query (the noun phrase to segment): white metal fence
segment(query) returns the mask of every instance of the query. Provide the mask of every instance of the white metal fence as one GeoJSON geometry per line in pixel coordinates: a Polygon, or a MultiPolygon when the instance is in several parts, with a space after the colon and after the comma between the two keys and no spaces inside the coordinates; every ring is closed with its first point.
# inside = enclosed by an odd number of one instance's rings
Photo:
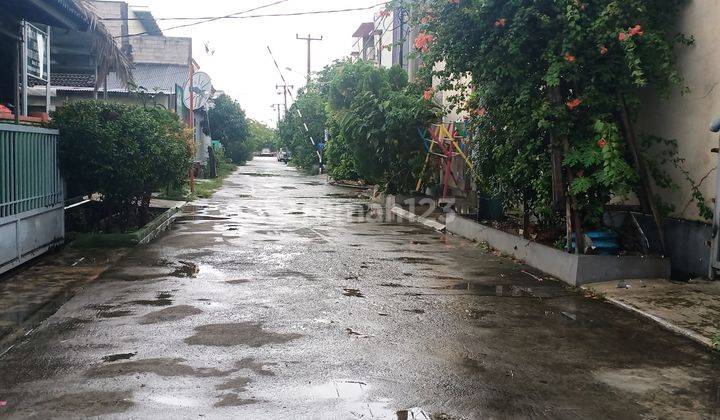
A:
{"type": "Polygon", "coordinates": [[[9,124],[0,124],[0,274],[47,250],[54,245],[62,242],[64,235],[63,187],[58,166],[58,131],[44,128],[9,124]]]}

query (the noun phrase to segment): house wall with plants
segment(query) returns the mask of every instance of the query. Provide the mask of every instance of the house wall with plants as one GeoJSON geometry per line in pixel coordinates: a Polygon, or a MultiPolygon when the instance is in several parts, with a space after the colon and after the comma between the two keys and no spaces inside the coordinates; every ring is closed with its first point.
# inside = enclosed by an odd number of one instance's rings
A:
{"type": "Polygon", "coordinates": [[[720,27],[717,23],[720,18],[720,10],[715,2],[691,1],[681,10],[677,17],[676,31],[691,35],[695,41],[693,45],[676,49],[678,69],[684,77],[684,85],[689,89],[685,92],[680,88],[673,89],[668,98],[661,98],[649,91],[643,95],[644,107],[638,122],[639,130],[677,141],[678,155],[685,159],[681,168],[669,162],[664,166],[678,188],[659,191],[661,198],[674,208],[669,216],[694,221],[708,222],[712,215],[708,212],[702,212],[693,202],[697,193],[702,194],[710,207],[716,194],[718,155],[710,150],[718,145],[718,135],[709,132],[709,125],[715,119],[720,117],[720,67],[720,27]]]}

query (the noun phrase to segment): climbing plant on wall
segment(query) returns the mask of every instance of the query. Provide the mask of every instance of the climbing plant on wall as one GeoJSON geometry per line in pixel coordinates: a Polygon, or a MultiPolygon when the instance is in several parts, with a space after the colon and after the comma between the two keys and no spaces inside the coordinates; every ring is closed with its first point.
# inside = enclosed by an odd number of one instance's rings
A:
{"type": "Polygon", "coordinates": [[[407,7],[419,32],[413,43],[423,62],[422,75],[428,87],[433,76],[440,81],[439,89],[459,88],[461,93],[453,99],[452,106],[468,111],[474,127],[477,167],[483,187],[504,198],[507,205],[514,206],[523,203],[543,221],[565,213],[564,196],[571,202],[578,225],[593,227],[598,225],[605,206],[612,197],[637,195],[643,205],[657,217],[661,208],[652,192],[651,174],[658,174],[643,145],[649,144],[643,136],[635,132],[635,123],[642,106],[641,94],[650,90],[666,96],[674,86],[682,88],[682,79],[675,66],[674,49],[678,44],[691,44],[693,39],[675,31],[675,20],[686,0],[592,0],[395,0],[393,7],[407,7]],[[471,81],[469,86],[459,86],[462,75],[471,81]]]}

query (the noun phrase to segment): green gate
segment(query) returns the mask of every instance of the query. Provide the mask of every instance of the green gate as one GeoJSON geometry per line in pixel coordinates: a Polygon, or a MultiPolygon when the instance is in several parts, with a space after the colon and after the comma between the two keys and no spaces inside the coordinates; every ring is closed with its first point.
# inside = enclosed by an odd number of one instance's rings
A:
{"type": "Polygon", "coordinates": [[[0,124],[0,274],[44,252],[51,247],[62,242],[64,235],[63,185],[59,172],[57,151],[58,145],[58,131],[44,128],[9,124],[0,124]]]}

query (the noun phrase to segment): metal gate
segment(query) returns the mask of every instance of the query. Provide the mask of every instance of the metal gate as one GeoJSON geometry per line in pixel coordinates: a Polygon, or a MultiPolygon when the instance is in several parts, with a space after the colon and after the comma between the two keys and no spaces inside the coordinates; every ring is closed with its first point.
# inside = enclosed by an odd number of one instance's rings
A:
{"type": "Polygon", "coordinates": [[[63,186],[59,171],[57,150],[58,146],[58,131],[37,127],[8,124],[0,124],[0,274],[44,252],[63,241],[64,231],[63,186]]]}

